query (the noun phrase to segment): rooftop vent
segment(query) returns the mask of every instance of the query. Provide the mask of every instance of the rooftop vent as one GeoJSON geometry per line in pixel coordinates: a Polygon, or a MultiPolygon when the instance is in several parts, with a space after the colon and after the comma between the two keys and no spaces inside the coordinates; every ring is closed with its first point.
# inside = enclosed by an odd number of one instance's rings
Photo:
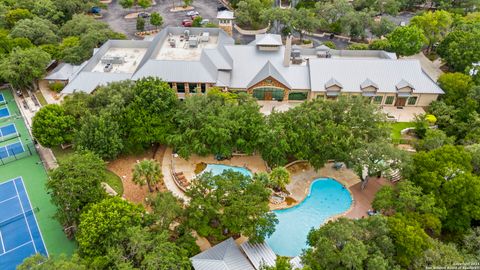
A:
{"type": "Polygon", "coordinates": [[[105,56],[101,58],[101,63],[104,64],[121,64],[125,63],[125,57],[123,56],[105,56]]]}

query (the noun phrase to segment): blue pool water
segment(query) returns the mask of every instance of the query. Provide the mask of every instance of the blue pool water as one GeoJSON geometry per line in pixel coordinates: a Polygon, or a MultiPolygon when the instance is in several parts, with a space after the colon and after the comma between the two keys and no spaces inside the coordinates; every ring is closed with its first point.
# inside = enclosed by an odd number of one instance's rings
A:
{"type": "Polygon", "coordinates": [[[219,175],[223,173],[223,171],[228,170],[232,170],[235,172],[239,172],[246,176],[252,177],[253,175],[251,171],[243,167],[239,167],[226,165],[218,164],[207,164],[207,166],[202,173],[206,172],[210,172],[214,175],[219,175]]]}
{"type": "Polygon", "coordinates": [[[284,256],[289,256],[293,257],[301,254],[302,250],[307,248],[306,240],[308,234],[312,227],[318,228],[330,217],[341,213],[347,211],[352,203],[352,199],[348,190],[343,187],[339,182],[329,178],[321,178],[314,181],[310,188],[310,193],[303,202],[294,207],[286,209],[274,211],[279,221],[273,234],[266,241],[276,254],[284,256]]]}

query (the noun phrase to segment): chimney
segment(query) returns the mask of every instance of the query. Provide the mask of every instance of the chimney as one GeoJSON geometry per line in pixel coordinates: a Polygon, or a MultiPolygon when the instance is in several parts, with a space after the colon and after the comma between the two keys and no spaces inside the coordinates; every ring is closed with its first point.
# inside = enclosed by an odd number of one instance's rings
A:
{"type": "Polygon", "coordinates": [[[284,53],[284,59],[283,64],[285,67],[289,67],[290,65],[290,60],[292,48],[292,37],[293,36],[289,35],[286,37],[286,41],[284,53]]]}

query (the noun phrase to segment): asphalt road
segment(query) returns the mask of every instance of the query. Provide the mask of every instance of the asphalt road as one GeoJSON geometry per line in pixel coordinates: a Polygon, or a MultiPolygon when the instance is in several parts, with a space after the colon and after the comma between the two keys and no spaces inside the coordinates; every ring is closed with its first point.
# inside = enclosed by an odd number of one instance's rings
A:
{"type": "MultiPolygon", "coordinates": [[[[113,0],[108,6],[108,10],[102,10],[103,19],[102,20],[108,23],[113,30],[125,34],[131,39],[135,38],[134,34],[136,31],[136,19],[124,19],[125,16],[130,13],[144,11],[139,8],[124,9],[118,4],[118,0],[113,0]]],[[[157,12],[163,17],[163,23],[162,27],[171,26],[181,26],[182,20],[188,18],[185,14],[185,12],[170,12],[170,10],[173,6],[173,1],[174,1],[177,6],[183,3],[181,0],[157,0],[156,4],[146,9],[145,11],[150,13],[157,12]]],[[[215,20],[217,13],[217,7],[222,6],[222,4],[217,0],[194,0],[193,3],[195,10],[199,12],[201,17],[213,21],[215,20]]],[[[153,27],[149,24],[147,19],[145,29],[153,29],[153,27]]]]}

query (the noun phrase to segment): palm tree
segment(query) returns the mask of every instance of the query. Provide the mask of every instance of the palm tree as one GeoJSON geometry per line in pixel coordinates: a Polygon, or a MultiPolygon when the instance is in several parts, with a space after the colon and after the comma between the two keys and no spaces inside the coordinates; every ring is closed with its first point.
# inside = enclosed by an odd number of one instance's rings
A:
{"type": "Polygon", "coordinates": [[[286,185],[290,183],[290,174],[288,170],[284,167],[275,167],[270,173],[269,177],[270,183],[273,187],[274,189],[281,190],[285,190],[286,185]]]}
{"type": "Polygon", "coordinates": [[[158,183],[163,177],[159,164],[153,159],[149,160],[144,159],[136,164],[133,170],[133,182],[141,186],[147,184],[150,192],[153,192],[152,186],[158,183]]]}

